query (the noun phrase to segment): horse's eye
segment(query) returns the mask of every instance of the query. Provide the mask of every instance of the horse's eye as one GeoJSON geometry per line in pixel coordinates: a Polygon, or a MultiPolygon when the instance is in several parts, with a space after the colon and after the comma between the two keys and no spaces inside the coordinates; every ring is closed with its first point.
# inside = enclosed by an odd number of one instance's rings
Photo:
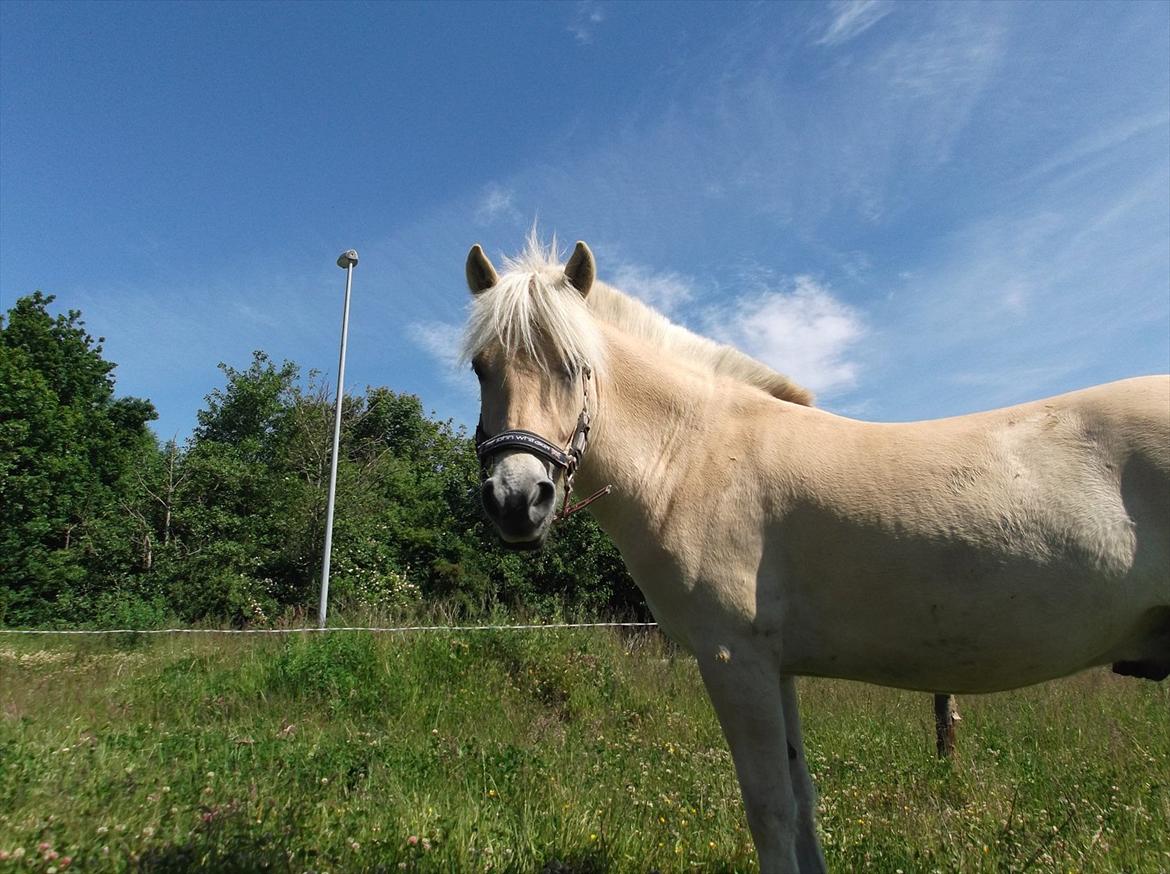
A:
{"type": "Polygon", "coordinates": [[[483,377],[483,372],[481,366],[476,362],[472,362],[471,368],[474,373],[476,377],[482,381],[483,377]]]}

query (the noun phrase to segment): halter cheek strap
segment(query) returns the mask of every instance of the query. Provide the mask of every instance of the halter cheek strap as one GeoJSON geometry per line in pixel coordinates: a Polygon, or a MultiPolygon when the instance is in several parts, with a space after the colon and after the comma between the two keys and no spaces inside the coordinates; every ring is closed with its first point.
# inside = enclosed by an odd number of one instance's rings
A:
{"type": "Polygon", "coordinates": [[[591,422],[588,410],[588,386],[592,371],[586,366],[583,370],[583,405],[575,428],[566,446],[561,448],[535,433],[524,429],[509,429],[489,438],[482,426],[482,421],[477,424],[475,439],[476,450],[481,466],[481,477],[487,479],[487,462],[491,455],[506,449],[519,449],[542,457],[565,472],[564,503],[553,521],[561,521],[612,491],[612,486],[607,486],[585,499],[569,507],[569,496],[577,469],[587,447],[591,422]]]}

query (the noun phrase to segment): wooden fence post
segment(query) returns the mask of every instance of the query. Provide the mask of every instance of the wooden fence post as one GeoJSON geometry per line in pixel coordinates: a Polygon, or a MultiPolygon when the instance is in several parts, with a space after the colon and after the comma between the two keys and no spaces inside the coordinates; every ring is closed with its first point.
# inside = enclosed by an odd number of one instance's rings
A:
{"type": "Polygon", "coordinates": [[[956,743],[955,722],[962,720],[957,711],[954,695],[945,694],[934,694],[934,709],[936,732],[936,751],[939,758],[950,758],[955,750],[956,743]]]}

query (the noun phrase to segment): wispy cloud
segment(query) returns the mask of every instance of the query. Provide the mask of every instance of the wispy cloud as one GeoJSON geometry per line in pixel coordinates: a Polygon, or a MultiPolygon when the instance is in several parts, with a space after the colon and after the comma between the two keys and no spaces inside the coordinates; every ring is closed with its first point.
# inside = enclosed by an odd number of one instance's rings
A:
{"type": "Polygon", "coordinates": [[[593,42],[594,33],[599,25],[605,20],[605,14],[601,5],[593,0],[582,0],[576,4],[574,16],[567,29],[579,44],[586,45],[593,42]]]}
{"type": "Polygon", "coordinates": [[[1136,138],[1162,129],[1170,124],[1170,114],[1162,110],[1124,119],[1104,127],[1058,151],[1047,160],[1039,163],[1020,181],[1024,181],[1083,164],[1099,156],[1108,156],[1119,147],[1136,138]]]}
{"type": "MultiPolygon", "coordinates": [[[[912,409],[926,407],[936,414],[951,414],[1009,404],[1167,366],[1166,324],[1170,314],[1167,280],[1165,199],[1170,190],[1170,175],[1164,167],[1135,175],[1116,190],[1071,186],[1067,195],[1056,200],[1045,190],[1033,193],[1017,212],[1003,212],[970,224],[950,236],[939,260],[910,275],[885,312],[884,339],[911,338],[896,347],[885,345],[882,363],[890,406],[912,409]],[[1161,349],[1163,364],[1150,366],[1153,349],[1161,349]]],[[[1068,174],[1080,172],[1070,164],[1068,174]]]]}
{"type": "Polygon", "coordinates": [[[237,300],[233,305],[238,314],[243,318],[249,321],[268,328],[278,327],[283,324],[284,314],[279,310],[265,310],[237,300]]]}
{"type": "Polygon", "coordinates": [[[882,103],[887,120],[877,122],[876,132],[883,140],[910,149],[916,163],[928,168],[947,161],[978,104],[1003,63],[1006,27],[998,14],[959,8],[952,14],[940,15],[923,28],[885,43],[866,63],[863,74],[881,89],[868,95],[882,103]]]}
{"type": "Polygon", "coordinates": [[[408,327],[408,335],[411,341],[439,363],[442,367],[442,376],[450,382],[463,387],[468,387],[471,383],[466,380],[460,366],[460,352],[463,326],[440,321],[412,322],[408,327]]]}
{"type": "Polygon", "coordinates": [[[858,311],[834,297],[828,289],[809,276],[797,276],[787,290],[769,290],[734,301],[728,310],[707,313],[704,326],[707,333],[738,348],[820,393],[829,393],[853,387],[857,379],[857,365],[850,355],[854,346],[867,332],[864,320],[858,311]]]}
{"type": "Polygon", "coordinates": [[[521,216],[514,204],[515,194],[513,190],[504,187],[496,183],[490,183],[484,190],[475,208],[475,219],[478,225],[486,225],[501,219],[518,220],[521,216]]]}
{"type": "Polygon", "coordinates": [[[965,96],[968,91],[981,85],[991,70],[988,62],[998,57],[1001,32],[995,24],[984,21],[977,31],[942,25],[926,33],[893,42],[877,55],[870,68],[895,94],[924,100],[952,99],[965,96]]]}
{"type": "MultiPolygon", "coordinates": [[[[760,24],[775,7],[759,7],[759,17],[687,60],[650,107],[614,128],[612,136],[571,152],[571,159],[527,164],[464,204],[463,217],[501,216],[518,205],[538,205],[545,225],[588,239],[599,256],[600,276],[684,324],[736,346],[815,389],[837,411],[895,420],[962,412],[1026,399],[1153,368],[1135,350],[1166,349],[1166,231],[1166,141],[1165,76],[1152,82],[1154,96],[1127,121],[1099,111],[1109,100],[1077,89],[1081,68],[1045,43],[1032,55],[1008,50],[1027,38],[1010,7],[918,4],[898,7],[897,26],[876,28],[841,52],[775,53],[760,24]],[[744,260],[784,269],[726,280],[744,260]],[[807,79],[790,74],[810,57],[816,58],[807,79]]],[[[890,13],[882,4],[842,4],[810,37],[806,18],[793,31],[798,39],[842,46],[890,13]]],[[[500,227],[498,246],[513,247],[520,236],[500,227]]],[[[450,352],[457,342],[443,337],[431,347],[450,352]]],[[[433,317],[451,323],[454,313],[435,311],[433,317]]],[[[462,263],[445,251],[442,264],[462,263]]]]}
{"type": "Polygon", "coordinates": [[[642,265],[627,262],[617,264],[610,274],[613,286],[638,298],[647,304],[665,314],[671,315],[694,298],[694,291],[691,281],[678,273],[667,271],[656,271],[642,265]]]}
{"type": "Polygon", "coordinates": [[[846,42],[858,36],[894,10],[891,0],[837,0],[829,5],[832,17],[822,34],[816,41],[817,45],[835,46],[846,42]]]}

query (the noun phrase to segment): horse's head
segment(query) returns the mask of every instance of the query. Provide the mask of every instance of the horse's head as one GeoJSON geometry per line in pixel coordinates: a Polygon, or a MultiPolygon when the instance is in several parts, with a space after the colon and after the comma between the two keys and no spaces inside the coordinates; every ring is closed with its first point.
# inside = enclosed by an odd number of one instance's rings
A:
{"type": "Polygon", "coordinates": [[[510,263],[515,268],[500,278],[479,244],[472,247],[466,261],[466,276],[473,300],[465,350],[480,384],[481,412],[476,441],[483,474],[481,496],[484,509],[506,543],[518,549],[543,546],[587,442],[593,390],[591,375],[601,344],[584,302],[594,281],[595,263],[589,248],[579,241],[564,269],[550,264],[510,263]]]}

